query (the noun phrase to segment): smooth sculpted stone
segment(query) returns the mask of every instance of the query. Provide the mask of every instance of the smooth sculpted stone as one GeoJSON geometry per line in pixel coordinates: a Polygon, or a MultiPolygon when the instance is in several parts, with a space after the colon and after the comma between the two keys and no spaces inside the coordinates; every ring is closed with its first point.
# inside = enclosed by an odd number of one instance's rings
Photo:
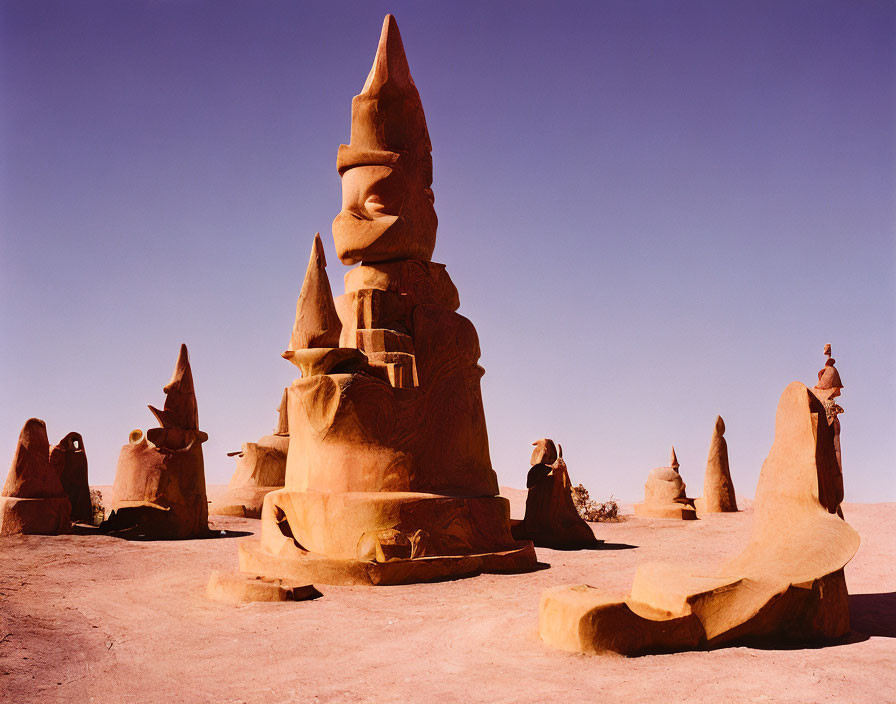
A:
{"type": "Polygon", "coordinates": [[[734,512],[738,511],[734,487],[730,474],[727,443],[724,437],[725,425],[721,416],[717,416],[710,445],[704,482],[703,497],[696,499],[695,504],[698,514],[703,513],[734,512]]]}
{"type": "MultiPolygon", "coordinates": [[[[443,266],[429,261],[435,241],[436,219],[432,204],[430,147],[421,105],[409,71],[394,18],[387,15],[372,71],[361,94],[353,100],[351,145],[340,147],[337,159],[343,187],[343,209],[332,227],[338,255],[344,263],[364,262],[346,275],[346,293],[332,301],[342,327],[336,342],[330,315],[305,316],[303,304],[297,310],[295,334],[287,356],[303,373],[287,388],[289,440],[284,488],[265,495],[260,538],[245,539],[240,546],[240,571],[304,583],[351,584],[394,584],[466,576],[484,571],[517,572],[536,568],[532,542],[515,540],[510,529],[509,502],[498,495],[497,479],[491,464],[480,386],[479,339],[473,323],[457,313],[458,293],[443,266]]],[[[323,301],[314,309],[330,311],[331,291],[317,242],[299,300],[323,301]]]]}
{"type": "Polygon", "coordinates": [[[544,438],[533,443],[534,447],[530,460],[531,467],[527,476],[527,495],[525,518],[513,526],[513,536],[521,540],[531,540],[536,546],[554,548],[583,548],[596,546],[598,542],[591,528],[579,515],[572,498],[571,485],[566,464],[562,457],[562,446],[559,451],[553,440],[544,438]]]}
{"type": "Polygon", "coordinates": [[[842,518],[843,486],[834,448],[833,431],[825,420],[825,407],[805,385],[795,381],[786,388],[778,405],[773,446],[762,468],[756,494],[753,532],[744,552],[715,571],[694,574],[683,564],[646,563],[638,567],[630,595],[621,599],[584,585],[557,587],[542,593],[538,631],[548,645],[564,650],[587,653],[615,652],[625,655],[715,647],[736,643],[805,644],[840,638],[849,632],[848,596],[843,569],[859,547],[859,536],[842,518]]]}
{"type": "Polygon", "coordinates": [[[61,439],[59,443],[51,448],[49,458],[54,470],[58,475],[71,504],[71,520],[77,523],[94,524],[94,510],[90,495],[87,458],[82,436],[76,432],[71,432],[61,439]]]}
{"type": "Polygon", "coordinates": [[[260,518],[264,496],[271,492],[284,486],[287,455],[289,444],[288,421],[286,415],[287,391],[285,388],[278,410],[278,423],[274,434],[264,436],[257,441],[243,444],[241,451],[227,454],[238,456],[237,466],[225,493],[216,499],[210,506],[209,513],[215,515],[224,515],[260,518]]]}
{"type": "Polygon", "coordinates": [[[352,99],[351,144],[339,146],[337,168],[342,180],[342,209],[333,222],[333,233],[338,257],[345,264],[366,263],[393,260],[430,260],[434,249],[438,222],[433,203],[431,145],[420,96],[412,78],[396,21],[392,15],[386,16],[372,67],[360,94],[352,99]]]}
{"type": "Polygon", "coordinates": [[[257,575],[229,574],[213,572],[207,585],[207,596],[211,599],[225,603],[236,604],[252,602],[276,602],[301,601],[318,598],[322,594],[312,585],[294,585],[280,579],[270,579],[257,575]]]}
{"type": "Polygon", "coordinates": [[[202,445],[209,436],[198,428],[198,411],[191,369],[186,345],[182,345],[171,381],[163,388],[166,396],[163,410],[148,406],[162,427],[132,431],[120,454],[113,488],[112,513],[102,527],[111,532],[158,539],[178,539],[208,536],[208,514],[202,445]]]}
{"type": "Polygon", "coordinates": [[[297,303],[295,319],[289,346],[281,355],[300,369],[304,378],[341,371],[349,373],[365,362],[364,355],[354,346],[340,347],[340,337],[343,327],[335,306],[326,269],[326,261],[322,243],[318,232],[314,237],[310,258],[297,303]]]}
{"type": "Polygon", "coordinates": [[[694,501],[686,497],[686,486],[679,473],[679,464],[673,447],[671,453],[670,466],[656,468],[651,471],[645,485],[645,498],[643,503],[635,504],[634,511],[636,516],[648,518],[671,518],[687,520],[692,520],[697,518],[694,501]]]}
{"type": "Polygon", "coordinates": [[[68,531],[70,526],[71,503],[60,480],[59,465],[50,463],[50,452],[46,426],[43,420],[32,418],[26,422],[21,431],[12,464],[0,495],[0,535],[25,534],[54,535],[68,531]]]}

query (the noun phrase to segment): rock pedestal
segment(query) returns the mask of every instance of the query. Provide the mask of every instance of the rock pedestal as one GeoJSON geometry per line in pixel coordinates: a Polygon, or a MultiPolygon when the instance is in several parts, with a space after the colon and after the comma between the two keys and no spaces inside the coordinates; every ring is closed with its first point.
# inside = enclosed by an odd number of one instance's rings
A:
{"type": "Polygon", "coordinates": [[[240,547],[240,570],[267,576],[336,584],[390,584],[471,575],[483,571],[521,571],[535,568],[532,543],[515,541],[510,530],[508,500],[498,496],[497,478],[491,467],[481,395],[478,336],[471,322],[457,313],[458,295],[443,265],[430,262],[437,222],[432,204],[430,144],[419,96],[410,74],[394,18],[387,16],[372,70],[360,95],[353,100],[351,144],[341,146],[337,162],[343,185],[343,209],[332,225],[337,252],[344,264],[363,263],[346,275],[346,293],[333,301],[319,239],[315,242],[299,301],[290,349],[284,353],[303,373],[287,390],[289,442],[285,487],[265,496],[260,541],[248,539],[240,547]]]}
{"type": "Polygon", "coordinates": [[[679,473],[679,464],[673,447],[671,453],[670,466],[656,468],[651,471],[645,485],[645,499],[643,503],[635,504],[634,511],[636,516],[648,518],[671,518],[687,520],[693,520],[697,518],[694,500],[686,497],[686,486],[679,473]]]}
{"type": "Polygon", "coordinates": [[[60,480],[59,466],[51,464],[49,445],[45,422],[32,417],[25,423],[20,434],[13,461],[0,496],[0,535],[25,534],[54,535],[68,531],[70,526],[71,503],[60,480]]]}
{"type": "Polygon", "coordinates": [[[201,445],[209,436],[198,428],[198,409],[186,345],[182,345],[172,380],[163,388],[166,395],[164,410],[148,406],[162,426],[144,431],[137,429],[131,432],[128,444],[121,449],[113,490],[112,513],[102,527],[109,531],[160,539],[176,539],[204,537],[209,534],[204,464],[201,445]]]}

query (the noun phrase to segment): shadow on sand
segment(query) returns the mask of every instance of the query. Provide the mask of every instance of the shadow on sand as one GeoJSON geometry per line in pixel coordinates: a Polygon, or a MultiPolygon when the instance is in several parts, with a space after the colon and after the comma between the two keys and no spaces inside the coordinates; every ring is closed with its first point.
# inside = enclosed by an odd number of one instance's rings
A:
{"type": "Polygon", "coordinates": [[[185,538],[167,538],[145,534],[143,526],[135,526],[112,530],[105,526],[91,526],[84,524],[74,524],[69,533],[73,535],[105,535],[126,540],[147,542],[154,541],[202,540],[213,539],[238,538],[254,535],[252,531],[243,531],[210,529],[208,535],[185,538]]]}
{"type": "Polygon", "coordinates": [[[540,546],[536,545],[537,548],[542,547],[560,552],[592,551],[613,550],[620,550],[635,549],[639,546],[622,543],[608,543],[600,539],[597,544],[590,546],[582,547],[540,546]]]}
{"type": "Polygon", "coordinates": [[[849,594],[850,622],[853,632],[850,636],[862,636],[861,641],[871,637],[879,637],[896,638],[896,592],[888,593],[858,594],[849,594]]]}

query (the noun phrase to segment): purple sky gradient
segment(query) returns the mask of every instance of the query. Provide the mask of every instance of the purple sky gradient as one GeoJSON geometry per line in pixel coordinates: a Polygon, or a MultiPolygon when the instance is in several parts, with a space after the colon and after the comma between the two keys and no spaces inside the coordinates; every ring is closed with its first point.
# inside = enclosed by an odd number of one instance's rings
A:
{"type": "Polygon", "coordinates": [[[482,345],[483,389],[493,462],[502,484],[524,487],[531,441],[546,435],[562,443],[573,481],[585,483],[595,498],[640,499],[649,469],[666,463],[674,442],[690,495],[699,495],[715,414],[724,416],[737,493],[750,497],[770,446],[778,397],[792,379],[814,384],[826,341],[832,343],[844,383],[843,448],[847,501],[896,501],[896,238],[894,234],[896,179],[896,6],[889,2],[389,2],[73,1],[7,0],[0,5],[0,195],[0,458],[11,458],[19,430],[30,415],[46,419],[52,443],[73,429],[84,434],[93,484],[112,483],[118,451],[132,428],[153,426],[146,404],[160,404],[182,340],[189,346],[197,390],[209,483],[226,483],[235,465],[225,453],[272,430],[282,389],[298,371],[279,356],[289,341],[295,303],[315,231],[323,235],[334,293],[341,293],[344,268],[336,258],[329,227],[341,204],[335,149],[349,138],[350,102],[368,74],[385,12],[396,14],[432,135],[439,233],[434,260],[446,263],[482,345]]]}

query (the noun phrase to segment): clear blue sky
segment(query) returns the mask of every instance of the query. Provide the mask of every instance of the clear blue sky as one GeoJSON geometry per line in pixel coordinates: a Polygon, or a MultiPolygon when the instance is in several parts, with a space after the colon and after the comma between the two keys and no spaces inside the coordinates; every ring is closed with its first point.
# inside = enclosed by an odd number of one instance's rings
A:
{"type": "Polygon", "coordinates": [[[226,483],[235,465],[224,453],[273,429],[280,393],[297,370],[279,356],[289,340],[295,304],[313,235],[322,232],[336,294],[345,269],[335,257],[329,225],[341,205],[335,149],[349,137],[350,103],[369,71],[385,12],[395,13],[432,134],[439,233],[434,259],[446,263],[482,345],[483,389],[493,462],[502,484],[523,487],[532,440],[548,435],[563,444],[572,477],[598,497],[640,499],[648,470],[664,463],[674,442],[690,495],[699,495],[715,414],[724,416],[737,492],[752,497],[761,464],[770,449],[777,398],[792,379],[813,384],[830,341],[844,382],[843,448],[847,501],[896,501],[896,247],[894,235],[896,140],[896,7],[890,2],[692,2],[309,2],[4,0],[0,10],[0,458],[11,458],[20,427],[30,415],[46,419],[53,443],[73,429],[84,435],[93,483],[110,483],[129,430],[154,423],[146,404],[160,404],[182,340],[191,351],[209,483],[226,483]]]}

